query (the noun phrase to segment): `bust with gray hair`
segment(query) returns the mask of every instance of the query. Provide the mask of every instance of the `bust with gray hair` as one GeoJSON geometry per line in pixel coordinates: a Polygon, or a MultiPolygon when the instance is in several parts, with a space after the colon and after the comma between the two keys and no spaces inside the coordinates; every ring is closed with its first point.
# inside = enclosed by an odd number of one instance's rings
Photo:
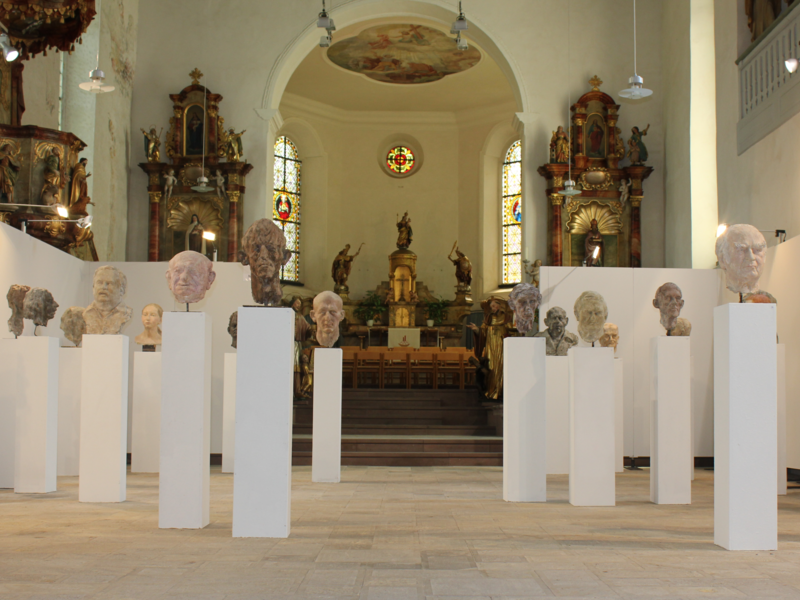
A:
{"type": "Polygon", "coordinates": [[[728,227],[716,240],[715,251],[720,267],[726,275],[726,285],[729,290],[741,294],[752,293],[758,291],[758,282],[763,269],[766,251],[766,242],[764,236],[754,226],[746,224],[736,224],[728,227]]]}
{"type": "Polygon", "coordinates": [[[542,297],[538,288],[530,283],[520,283],[513,288],[508,300],[509,306],[514,311],[516,329],[523,334],[530,332],[533,328],[534,324],[535,314],[541,302],[542,297]]]}
{"type": "Polygon", "coordinates": [[[49,321],[53,319],[59,306],[50,292],[43,288],[34,287],[25,296],[23,307],[23,318],[32,320],[36,326],[46,326],[49,321]]]}
{"type": "Polygon", "coordinates": [[[592,291],[585,291],[579,296],[574,305],[574,313],[578,321],[578,335],[585,341],[593,344],[603,336],[604,332],[604,325],[609,312],[603,296],[596,292],[592,291]]]}
{"type": "Polygon", "coordinates": [[[343,302],[340,296],[330,291],[323,291],[314,298],[313,303],[313,307],[310,313],[311,319],[317,324],[316,339],[321,346],[330,348],[335,344],[339,337],[339,325],[345,315],[343,308],[343,302]]]}
{"type": "Polygon", "coordinates": [[[124,273],[115,267],[106,265],[96,269],[93,279],[93,294],[94,300],[86,309],[83,316],[86,323],[86,334],[116,335],[120,333],[123,326],[129,322],[132,316],[132,309],[121,302],[127,291],[127,279],[124,273]]]}

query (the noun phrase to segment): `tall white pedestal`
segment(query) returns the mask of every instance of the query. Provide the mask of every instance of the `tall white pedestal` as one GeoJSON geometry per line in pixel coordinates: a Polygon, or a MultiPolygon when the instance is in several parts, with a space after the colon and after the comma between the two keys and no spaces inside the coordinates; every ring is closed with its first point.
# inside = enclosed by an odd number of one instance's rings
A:
{"type": "Polygon", "coordinates": [[[209,522],[210,468],[210,407],[212,335],[210,315],[200,312],[170,312],[163,315],[162,354],[161,419],[159,497],[159,528],[204,528],[209,522]]]}
{"type": "Polygon", "coordinates": [[[158,473],[160,461],[161,396],[162,374],[161,352],[134,352],[132,425],[131,430],[131,472],[158,473]]]}
{"type": "Polygon", "coordinates": [[[544,337],[517,337],[504,339],[503,448],[503,499],[509,502],[546,502],[547,442],[546,346],[544,337]]]}
{"type": "Polygon", "coordinates": [[[17,384],[15,433],[15,453],[14,492],[19,493],[46,493],[56,491],[57,469],[58,387],[58,369],[59,339],[54,337],[21,337],[15,342],[18,353],[16,374],[17,384]]]}
{"type": "Polygon", "coordinates": [[[614,357],[615,420],[615,472],[624,472],[624,378],[623,359],[619,357],[614,357]]]}
{"type": "Polygon", "coordinates": [[[546,356],[546,396],[547,408],[546,423],[547,433],[546,437],[547,451],[547,474],[569,474],[570,455],[569,378],[569,357],[546,356]]]}
{"type": "Polygon", "coordinates": [[[329,483],[338,483],[341,478],[342,385],[342,350],[333,348],[316,348],[314,352],[313,425],[312,434],[312,482],[329,483]]]}
{"type": "Polygon", "coordinates": [[[569,350],[570,382],[570,455],[569,501],[574,506],[615,506],[615,379],[612,348],[573,347],[569,350]]]}
{"type": "Polygon", "coordinates": [[[80,420],[81,385],[82,361],[82,349],[77,347],[64,347],[59,349],[59,379],[58,422],[58,441],[57,474],[61,476],[79,476],[80,420]]]}
{"type": "Polygon", "coordinates": [[[222,468],[221,473],[234,473],[235,444],[235,421],[236,399],[236,381],[237,353],[225,353],[224,359],[223,402],[222,468]]]}
{"type": "Polygon", "coordinates": [[[288,308],[241,307],[238,312],[239,325],[237,367],[234,495],[233,502],[233,537],[262,537],[285,538],[290,534],[293,376],[294,312],[288,308]]]}
{"type": "Polygon", "coordinates": [[[122,335],[83,335],[82,359],[80,429],[79,502],[121,502],[126,500],[128,391],[129,359],[129,337],[122,335]]]}
{"type": "Polygon", "coordinates": [[[15,443],[17,372],[17,350],[16,339],[0,339],[0,379],[3,383],[0,387],[0,489],[12,489],[14,485],[15,443]]]}
{"type": "Polygon", "coordinates": [[[691,388],[690,337],[675,337],[659,336],[651,339],[651,406],[650,417],[651,433],[650,500],[657,504],[691,504],[691,474],[687,467],[692,462],[691,439],[691,388]]]}
{"type": "Polygon", "coordinates": [[[777,383],[777,421],[778,427],[777,440],[778,444],[777,473],[777,485],[778,495],[787,495],[787,442],[786,438],[787,434],[786,421],[786,379],[785,356],[785,344],[777,344],[777,368],[778,372],[777,383]]]}
{"type": "Polygon", "coordinates": [[[714,493],[714,543],[730,550],[777,550],[777,504],[776,491],[777,469],[777,381],[776,304],[725,304],[714,309],[714,444],[715,448],[714,493]]]}

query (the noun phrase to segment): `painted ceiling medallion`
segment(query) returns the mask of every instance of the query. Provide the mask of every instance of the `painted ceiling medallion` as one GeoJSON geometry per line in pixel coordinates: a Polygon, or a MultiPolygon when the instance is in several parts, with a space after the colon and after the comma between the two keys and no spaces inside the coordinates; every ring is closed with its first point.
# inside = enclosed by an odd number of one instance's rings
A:
{"type": "Polygon", "coordinates": [[[466,51],[458,50],[453,39],[442,32],[422,25],[399,24],[373,26],[364,30],[356,36],[342,40],[332,45],[327,52],[329,59],[338,66],[381,82],[403,84],[416,84],[437,81],[449,75],[468,70],[481,60],[481,52],[472,46],[466,51]]]}

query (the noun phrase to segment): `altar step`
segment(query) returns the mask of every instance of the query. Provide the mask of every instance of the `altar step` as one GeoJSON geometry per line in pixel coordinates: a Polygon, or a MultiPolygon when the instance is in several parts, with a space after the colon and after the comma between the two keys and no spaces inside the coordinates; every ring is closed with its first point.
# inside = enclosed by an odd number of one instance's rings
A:
{"type": "MultiPolygon", "coordinates": [[[[365,424],[343,424],[342,429],[343,435],[388,435],[411,436],[431,435],[454,436],[493,436],[497,433],[495,426],[481,425],[443,425],[367,423],[365,424]]],[[[294,433],[301,435],[312,435],[312,422],[294,424],[294,433]]]]}

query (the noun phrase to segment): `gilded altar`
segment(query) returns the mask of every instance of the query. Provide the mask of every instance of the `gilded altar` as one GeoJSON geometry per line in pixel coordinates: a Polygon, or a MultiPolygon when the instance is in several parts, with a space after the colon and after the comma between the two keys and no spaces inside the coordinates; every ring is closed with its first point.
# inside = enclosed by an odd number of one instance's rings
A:
{"type": "Polygon", "coordinates": [[[416,307],[419,301],[416,283],[417,275],[416,264],[418,256],[407,248],[399,248],[389,256],[390,267],[389,280],[389,291],[387,299],[389,318],[389,327],[413,327],[416,323],[416,307]]]}

